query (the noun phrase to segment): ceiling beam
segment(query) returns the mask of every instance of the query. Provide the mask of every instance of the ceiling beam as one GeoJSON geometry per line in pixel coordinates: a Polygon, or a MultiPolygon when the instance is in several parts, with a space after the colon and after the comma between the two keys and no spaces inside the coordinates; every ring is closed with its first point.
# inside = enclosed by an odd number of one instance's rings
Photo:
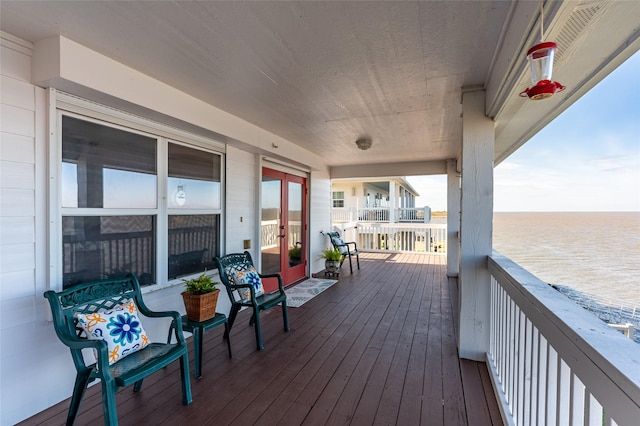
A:
{"type": "Polygon", "coordinates": [[[343,166],[334,166],[330,168],[330,178],[350,178],[373,177],[404,176],[410,176],[433,175],[446,174],[446,166],[447,160],[439,160],[435,161],[406,162],[392,163],[363,164],[343,166]]]}

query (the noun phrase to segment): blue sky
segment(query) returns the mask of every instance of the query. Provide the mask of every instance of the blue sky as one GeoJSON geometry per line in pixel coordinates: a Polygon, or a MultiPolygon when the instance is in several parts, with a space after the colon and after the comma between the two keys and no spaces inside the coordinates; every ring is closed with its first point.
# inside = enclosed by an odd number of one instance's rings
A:
{"type": "MultiPolygon", "coordinates": [[[[494,211],[640,211],[640,51],[633,56],[508,158],[495,168],[494,181],[494,211]]],[[[446,210],[446,177],[441,176],[408,177],[409,181],[422,196],[417,199],[417,206],[430,205],[434,211],[446,210]]]]}

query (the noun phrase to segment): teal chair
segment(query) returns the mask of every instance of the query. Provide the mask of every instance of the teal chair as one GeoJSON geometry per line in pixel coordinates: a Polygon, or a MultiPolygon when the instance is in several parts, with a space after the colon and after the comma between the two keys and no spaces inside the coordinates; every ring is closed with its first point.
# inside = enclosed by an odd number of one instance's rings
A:
{"type": "Polygon", "coordinates": [[[288,314],[286,300],[286,295],[283,286],[282,277],[278,274],[257,274],[260,279],[269,278],[276,278],[278,281],[278,290],[272,293],[256,296],[255,286],[251,284],[239,283],[233,278],[240,272],[246,271],[251,268],[255,269],[250,253],[246,251],[243,253],[230,254],[214,259],[219,270],[220,278],[226,289],[230,300],[232,304],[228,320],[229,322],[228,331],[225,335],[225,338],[229,338],[228,334],[231,330],[237,315],[242,307],[246,307],[251,308],[253,312],[249,324],[254,326],[258,351],[264,348],[261,334],[260,311],[269,309],[277,305],[281,305],[285,331],[289,331],[288,314]],[[250,299],[244,300],[239,296],[238,291],[250,291],[250,299]]]}
{"type": "Polygon", "coordinates": [[[118,388],[134,384],[133,392],[139,392],[144,378],[175,361],[180,360],[182,387],[182,403],[188,406],[192,401],[188,360],[188,348],[182,332],[181,317],[179,313],[174,311],[158,312],[150,310],[144,303],[137,279],[131,274],[123,278],[101,280],[78,284],[60,292],[48,291],[43,294],[50,304],[55,332],[60,340],[69,348],[77,373],[66,425],[72,425],[78,413],[81,401],[88,384],[97,379],[101,380],[105,425],[118,425],[115,394],[118,388]],[[133,301],[140,313],[147,317],[144,322],[157,318],[167,317],[173,320],[172,325],[175,329],[177,343],[147,343],[143,348],[121,358],[114,362],[114,354],[109,352],[107,343],[103,340],[88,340],[86,331],[80,327],[78,315],[88,318],[94,317],[99,312],[108,312],[118,306],[133,301]],[[86,363],[82,353],[82,349],[93,349],[97,360],[90,364],[86,363]],[[112,363],[108,362],[111,355],[112,363]]]}
{"type": "Polygon", "coordinates": [[[348,256],[350,266],[350,270],[353,275],[352,257],[356,258],[357,265],[357,269],[360,269],[359,260],[359,253],[356,242],[346,242],[343,240],[338,232],[333,231],[325,233],[329,237],[331,242],[334,249],[338,249],[341,253],[343,257],[340,263],[340,267],[348,256]]]}

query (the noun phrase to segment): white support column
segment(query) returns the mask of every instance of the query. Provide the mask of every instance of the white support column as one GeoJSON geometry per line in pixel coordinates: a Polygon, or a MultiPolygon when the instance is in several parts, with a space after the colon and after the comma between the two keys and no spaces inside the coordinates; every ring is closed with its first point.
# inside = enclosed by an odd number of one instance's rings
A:
{"type": "Polygon", "coordinates": [[[459,357],[480,361],[484,361],[489,347],[490,303],[490,275],[487,268],[487,258],[492,252],[493,186],[493,165],[495,130],[493,121],[485,116],[485,91],[466,92],[463,96],[463,131],[462,154],[460,247],[459,296],[459,313],[460,317],[458,339],[459,357]]]}
{"type": "Polygon", "coordinates": [[[389,181],[389,223],[396,223],[396,210],[397,206],[396,183],[393,181],[389,181]]]}
{"type": "Polygon", "coordinates": [[[447,277],[458,277],[459,272],[460,252],[459,232],[460,230],[460,197],[461,193],[460,186],[460,175],[457,170],[457,160],[449,160],[447,163],[447,277]]]}

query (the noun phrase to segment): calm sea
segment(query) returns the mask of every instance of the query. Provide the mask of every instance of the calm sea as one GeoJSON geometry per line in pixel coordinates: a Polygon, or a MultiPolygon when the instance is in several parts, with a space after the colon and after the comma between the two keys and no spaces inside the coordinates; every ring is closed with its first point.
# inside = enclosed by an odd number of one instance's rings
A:
{"type": "Polygon", "coordinates": [[[545,282],[564,285],[585,293],[613,299],[640,306],[640,212],[611,213],[591,212],[575,213],[494,213],[493,248],[513,260],[545,282]]]}

